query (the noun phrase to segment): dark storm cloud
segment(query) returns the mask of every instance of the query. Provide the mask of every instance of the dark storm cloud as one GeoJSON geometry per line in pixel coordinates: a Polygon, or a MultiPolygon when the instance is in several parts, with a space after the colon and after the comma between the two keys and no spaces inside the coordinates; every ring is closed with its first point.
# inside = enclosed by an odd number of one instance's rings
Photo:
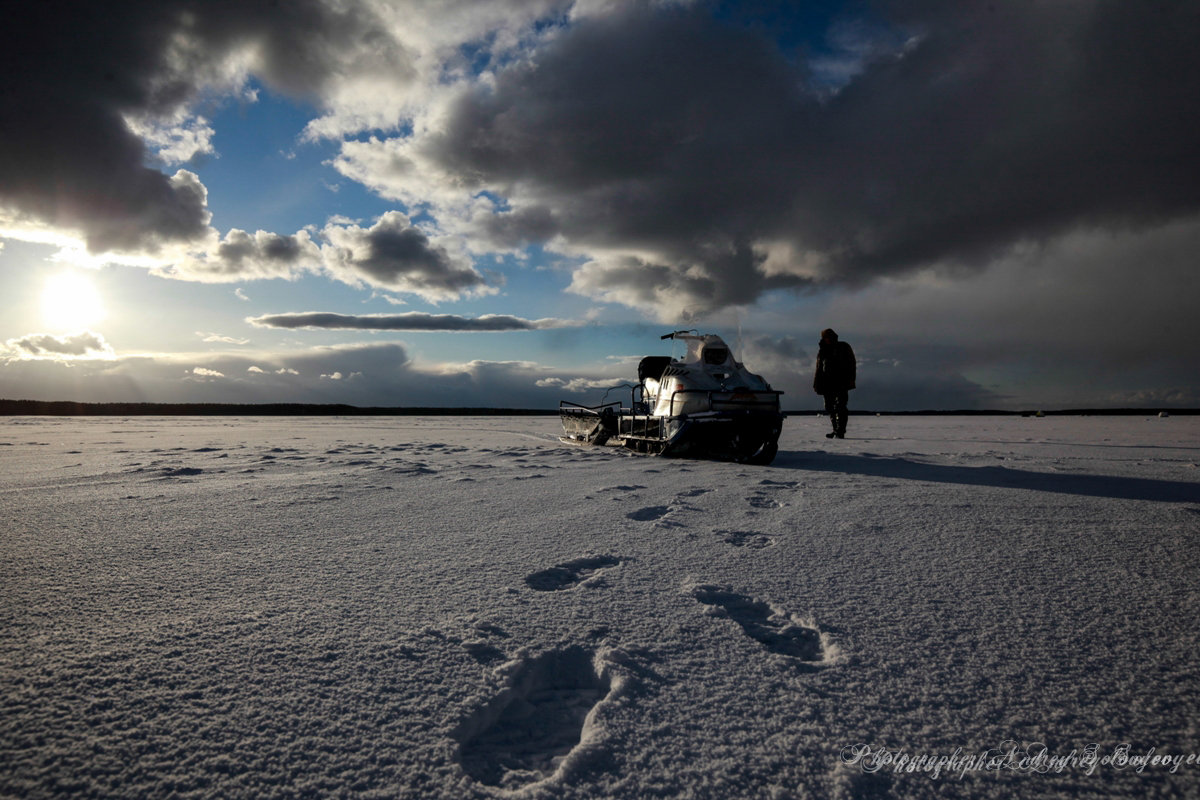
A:
{"type": "Polygon", "coordinates": [[[407,217],[398,212],[387,212],[370,229],[353,226],[327,226],[323,232],[330,245],[326,251],[326,267],[338,278],[351,283],[361,281],[373,286],[414,293],[432,301],[454,299],[465,292],[485,290],[485,279],[462,258],[451,254],[446,248],[431,240],[428,234],[411,224],[407,217]]]}
{"type": "MultiPolygon", "coordinates": [[[[851,407],[857,410],[882,410],[903,411],[1002,408],[1008,399],[962,375],[972,365],[970,355],[961,348],[923,343],[921,347],[904,348],[884,336],[859,339],[857,335],[852,343],[858,359],[857,388],[851,395],[851,407]],[[902,353],[906,360],[895,357],[902,353]]],[[[782,401],[785,408],[795,410],[816,410],[823,407],[823,398],[812,389],[819,325],[814,327],[807,348],[797,337],[754,336],[745,341],[742,357],[747,367],[767,379],[773,387],[784,392],[782,401]]]]}
{"type": "Polygon", "coordinates": [[[811,364],[815,358],[815,352],[803,346],[798,338],[794,336],[777,337],[761,335],[750,338],[745,342],[743,362],[757,364],[756,368],[772,372],[793,368],[798,364],[811,364]]]}
{"type": "Polygon", "coordinates": [[[537,57],[500,73],[495,84],[463,94],[453,106],[443,130],[416,144],[420,152],[448,172],[498,189],[514,200],[514,210],[483,222],[482,234],[502,245],[559,236],[585,250],[651,251],[658,259],[624,255],[596,258],[590,270],[589,292],[630,290],[637,301],[665,292],[700,297],[731,294],[748,301],[765,287],[749,245],[762,226],[762,211],[786,203],[791,188],[770,178],[779,168],[772,155],[786,151],[794,117],[805,112],[795,71],[759,37],[714,23],[705,11],[636,9],[623,14],[585,20],[544,47],[537,57]]]}
{"type": "Polygon", "coordinates": [[[1191,99],[1200,89],[1200,62],[1191,36],[1200,24],[1200,5],[1181,3],[1068,2],[896,4],[896,9],[921,9],[897,20],[917,37],[905,56],[876,63],[831,103],[818,154],[802,177],[823,191],[799,194],[789,221],[797,227],[801,240],[837,258],[850,279],[945,260],[973,263],[1016,241],[1049,237],[1076,227],[1146,225],[1193,213],[1200,207],[1200,160],[1191,144],[1200,132],[1200,114],[1191,99]]]}
{"type": "Polygon", "coordinates": [[[147,166],[150,155],[126,119],[172,115],[208,86],[230,89],[232,56],[253,52],[251,69],[269,85],[294,93],[319,93],[349,49],[374,41],[374,60],[394,70],[405,69],[403,54],[379,32],[371,15],[359,6],[300,0],[286,4],[236,0],[127,0],[119,3],[79,2],[38,2],[22,4],[0,27],[0,213],[17,225],[48,225],[82,232],[90,250],[154,251],[165,243],[196,241],[206,233],[209,219],[203,187],[193,174],[181,171],[172,177],[147,166]]]}
{"type": "Polygon", "coordinates": [[[554,319],[530,320],[507,315],[486,315],[474,318],[451,315],[416,312],[393,314],[350,315],[327,312],[301,312],[266,315],[248,318],[247,322],[259,327],[294,329],[302,328],[319,329],[343,329],[405,331],[492,332],[536,330],[573,326],[579,323],[554,319]]]}
{"type": "Polygon", "coordinates": [[[880,4],[874,23],[885,26],[891,49],[874,49],[852,80],[832,95],[760,30],[719,22],[704,3],[687,8],[630,3],[621,13],[584,19],[487,83],[460,94],[444,118],[411,141],[410,156],[460,184],[492,189],[510,200],[510,208],[477,228],[500,245],[559,236],[568,248],[594,256],[573,287],[580,292],[641,305],[675,295],[700,308],[749,301],[769,288],[823,282],[862,284],[875,277],[935,264],[978,266],[1017,242],[1045,239],[1081,227],[1140,227],[1200,211],[1200,104],[1200,60],[1192,38],[1200,26],[1200,6],[1194,3],[1050,2],[1015,1],[1002,3],[880,4]]]}

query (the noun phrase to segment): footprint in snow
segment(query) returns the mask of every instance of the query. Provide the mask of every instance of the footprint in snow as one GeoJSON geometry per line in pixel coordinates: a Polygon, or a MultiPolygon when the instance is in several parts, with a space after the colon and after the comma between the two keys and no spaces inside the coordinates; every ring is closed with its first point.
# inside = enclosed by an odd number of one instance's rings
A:
{"type": "Polygon", "coordinates": [[[747,498],[749,505],[759,509],[772,509],[785,507],[789,503],[775,499],[770,495],[781,490],[795,489],[800,483],[792,481],[781,482],[769,480],[763,480],[758,484],[760,488],[747,498]]]}
{"type": "Polygon", "coordinates": [[[537,591],[557,591],[569,589],[586,581],[602,570],[619,564],[621,559],[606,555],[579,558],[526,576],[525,581],[528,586],[537,591]]]}
{"type": "Polygon", "coordinates": [[[626,514],[626,518],[637,521],[654,521],[660,519],[668,514],[670,510],[669,506],[648,506],[626,514]]]}
{"type": "Polygon", "coordinates": [[[761,549],[772,546],[776,543],[774,538],[762,533],[751,531],[716,530],[716,534],[723,535],[723,541],[737,547],[748,547],[752,549],[761,549]]]}
{"type": "Polygon", "coordinates": [[[575,752],[583,750],[598,738],[598,731],[588,725],[589,716],[619,687],[604,663],[590,650],[575,646],[517,662],[510,668],[506,687],[490,701],[469,715],[459,726],[455,736],[459,744],[459,761],[466,773],[480,783],[512,790],[549,778],[559,772],[575,752]]]}
{"type": "Polygon", "coordinates": [[[825,660],[825,652],[819,631],[799,621],[795,617],[765,601],[734,592],[728,587],[704,585],[693,588],[693,594],[699,602],[717,608],[716,613],[727,617],[738,623],[746,634],[772,652],[807,662],[819,662],[825,660]]]}
{"type": "Polygon", "coordinates": [[[202,474],[203,470],[199,468],[189,467],[180,467],[176,468],[164,468],[162,471],[162,478],[183,477],[188,477],[202,474]]]}
{"type": "Polygon", "coordinates": [[[748,498],[749,505],[755,508],[762,509],[772,509],[784,507],[786,504],[759,493],[752,495],[748,498]]]}
{"type": "Polygon", "coordinates": [[[488,664],[504,660],[506,656],[504,652],[495,646],[485,641],[472,641],[470,642],[465,642],[463,646],[471,657],[481,664],[488,664]]]}

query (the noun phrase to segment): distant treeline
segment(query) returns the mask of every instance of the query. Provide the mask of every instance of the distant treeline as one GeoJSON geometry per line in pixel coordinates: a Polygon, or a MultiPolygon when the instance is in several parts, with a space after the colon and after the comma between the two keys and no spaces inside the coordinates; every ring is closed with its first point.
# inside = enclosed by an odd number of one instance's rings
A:
{"type": "Polygon", "coordinates": [[[466,416],[499,415],[512,416],[557,414],[557,410],[519,409],[471,407],[462,408],[442,407],[359,407],[343,404],[307,404],[285,403],[246,404],[196,403],[87,403],[68,401],[0,400],[0,415],[75,416],[355,416],[409,415],[432,416],[466,416]]]}
{"type": "MultiPolygon", "coordinates": [[[[0,416],[26,415],[41,416],[349,416],[527,416],[558,414],[557,409],[525,409],[470,407],[360,407],[344,404],[268,403],[264,404],[180,403],[87,403],[68,401],[0,400],[0,416]]],[[[1157,415],[1162,408],[1117,408],[1113,409],[1080,409],[1033,411],[987,410],[851,411],[854,415],[913,416],[960,416],[1157,415]]],[[[1173,415],[1200,415],[1200,409],[1165,409],[1166,413],[1173,415]]],[[[815,409],[786,411],[790,415],[809,415],[820,412],[815,409]]]]}

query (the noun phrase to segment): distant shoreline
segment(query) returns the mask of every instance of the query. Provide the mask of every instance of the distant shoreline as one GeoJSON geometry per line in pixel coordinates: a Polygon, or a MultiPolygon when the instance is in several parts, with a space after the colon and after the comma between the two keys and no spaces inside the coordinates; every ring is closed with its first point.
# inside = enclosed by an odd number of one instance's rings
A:
{"type": "Polygon", "coordinates": [[[478,407],[360,407],[344,404],[265,403],[260,404],[114,402],[110,403],[88,403],[69,401],[0,400],[0,416],[461,416],[504,415],[508,416],[557,415],[557,410],[488,408],[478,407]]]}
{"type": "MultiPolygon", "coordinates": [[[[559,414],[557,409],[538,409],[463,407],[361,407],[343,404],[264,403],[260,404],[115,402],[111,403],[89,403],[70,401],[0,400],[0,416],[551,416],[559,414]]],[[[930,410],[908,411],[851,411],[851,415],[866,416],[1091,416],[1116,416],[1157,415],[1164,411],[1170,415],[1198,415],[1200,409],[1175,409],[1153,408],[1067,409],[1053,410],[930,410]]],[[[785,412],[793,417],[823,413],[816,409],[798,409],[785,412]]]]}

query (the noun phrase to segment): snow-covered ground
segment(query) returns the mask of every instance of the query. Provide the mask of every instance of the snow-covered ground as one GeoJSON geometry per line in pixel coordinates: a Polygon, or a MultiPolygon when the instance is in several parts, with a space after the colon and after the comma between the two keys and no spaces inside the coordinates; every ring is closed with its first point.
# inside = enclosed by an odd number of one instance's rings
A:
{"type": "Polygon", "coordinates": [[[850,440],[827,441],[822,418],[789,417],[777,461],[769,467],[664,459],[559,444],[556,418],[7,418],[0,423],[0,796],[279,797],[895,797],[1198,796],[1200,786],[1200,417],[851,418],[850,440]]]}

